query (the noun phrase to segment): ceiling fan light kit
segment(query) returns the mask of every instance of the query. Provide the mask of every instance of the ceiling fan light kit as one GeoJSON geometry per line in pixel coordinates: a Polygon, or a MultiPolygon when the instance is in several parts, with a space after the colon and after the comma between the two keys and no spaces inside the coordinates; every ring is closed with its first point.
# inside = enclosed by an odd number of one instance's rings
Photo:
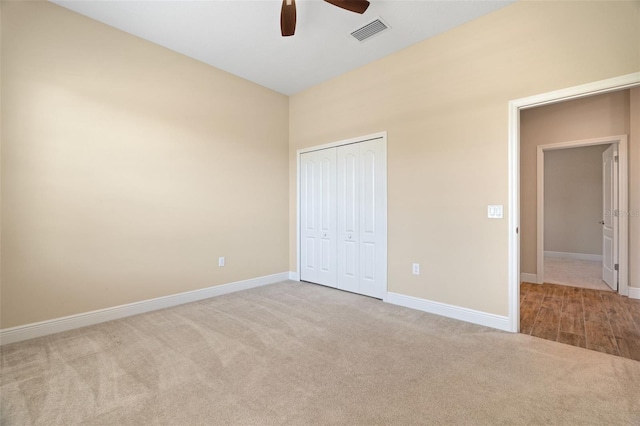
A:
{"type": "MultiPolygon", "coordinates": [[[[295,34],[296,20],[296,9],[295,0],[283,0],[281,11],[281,33],[284,38],[295,34]]],[[[370,4],[369,0],[323,0],[326,2],[345,10],[360,14],[362,14],[366,11],[370,4]]]]}

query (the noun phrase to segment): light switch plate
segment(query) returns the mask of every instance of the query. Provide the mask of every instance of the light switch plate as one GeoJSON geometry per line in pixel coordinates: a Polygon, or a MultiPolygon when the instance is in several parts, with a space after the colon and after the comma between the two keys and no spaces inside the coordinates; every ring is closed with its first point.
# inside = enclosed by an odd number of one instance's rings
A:
{"type": "Polygon", "coordinates": [[[489,205],[488,208],[488,218],[500,219],[503,218],[503,205],[489,205]]]}

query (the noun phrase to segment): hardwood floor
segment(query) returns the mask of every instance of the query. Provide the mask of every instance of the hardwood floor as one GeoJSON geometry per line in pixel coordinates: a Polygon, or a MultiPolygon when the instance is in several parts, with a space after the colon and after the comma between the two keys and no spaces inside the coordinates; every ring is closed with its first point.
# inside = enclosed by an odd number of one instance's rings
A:
{"type": "Polygon", "coordinates": [[[640,362],[640,300],[630,299],[609,291],[603,291],[579,288],[553,284],[541,284],[520,283],[520,323],[521,333],[636,360],[640,362]]]}

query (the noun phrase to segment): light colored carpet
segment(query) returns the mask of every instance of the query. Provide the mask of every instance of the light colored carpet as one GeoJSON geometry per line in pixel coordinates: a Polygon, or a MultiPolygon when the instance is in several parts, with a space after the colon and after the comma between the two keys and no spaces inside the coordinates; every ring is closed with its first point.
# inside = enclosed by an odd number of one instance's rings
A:
{"type": "Polygon", "coordinates": [[[589,289],[598,290],[613,291],[602,279],[602,262],[555,257],[544,257],[544,282],[554,284],[559,284],[589,289]]]}
{"type": "Polygon", "coordinates": [[[523,335],[507,333],[395,306],[373,299],[309,284],[285,282],[2,347],[1,354],[1,424],[6,425],[261,425],[292,424],[296,425],[451,424],[476,425],[560,424],[565,425],[640,424],[640,362],[523,335]]]}

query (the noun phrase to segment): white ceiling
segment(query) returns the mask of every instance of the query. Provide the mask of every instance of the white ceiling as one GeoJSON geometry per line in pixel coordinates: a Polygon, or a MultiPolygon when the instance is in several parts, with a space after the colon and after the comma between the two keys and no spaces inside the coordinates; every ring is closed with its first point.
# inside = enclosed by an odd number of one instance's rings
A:
{"type": "Polygon", "coordinates": [[[369,9],[362,15],[346,11],[320,0],[297,0],[297,20],[296,35],[284,38],[279,34],[281,0],[143,0],[139,1],[105,0],[50,0],[59,5],[119,29],[287,95],[291,95],[404,48],[510,4],[516,0],[443,0],[372,0],[369,9]],[[379,16],[392,28],[362,42],[357,42],[349,33],[379,16]]]}

